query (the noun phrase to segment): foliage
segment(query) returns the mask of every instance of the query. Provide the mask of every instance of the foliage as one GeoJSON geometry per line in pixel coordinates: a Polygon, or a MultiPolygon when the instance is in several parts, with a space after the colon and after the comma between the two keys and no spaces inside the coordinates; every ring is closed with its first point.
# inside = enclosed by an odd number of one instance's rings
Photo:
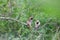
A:
{"type": "Polygon", "coordinates": [[[0,0],[0,40],[59,40],[60,38],[60,13],[59,15],[60,11],[60,4],[59,6],[60,0],[0,0]],[[33,18],[32,29],[28,29],[26,25],[23,23],[27,23],[26,22],[30,16],[33,16],[34,20],[33,18]],[[42,23],[41,24],[38,30],[36,30],[34,29],[35,21],[38,20],[42,23]]]}

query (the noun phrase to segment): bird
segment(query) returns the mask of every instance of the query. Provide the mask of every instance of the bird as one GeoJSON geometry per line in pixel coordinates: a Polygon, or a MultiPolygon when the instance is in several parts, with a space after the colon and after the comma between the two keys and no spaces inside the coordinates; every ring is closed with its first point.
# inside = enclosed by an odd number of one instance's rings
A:
{"type": "Polygon", "coordinates": [[[33,17],[31,15],[27,21],[27,27],[30,28],[33,20],[33,17]]]}
{"type": "Polygon", "coordinates": [[[35,25],[35,29],[38,29],[40,25],[40,21],[38,20],[36,20],[35,25]]]}

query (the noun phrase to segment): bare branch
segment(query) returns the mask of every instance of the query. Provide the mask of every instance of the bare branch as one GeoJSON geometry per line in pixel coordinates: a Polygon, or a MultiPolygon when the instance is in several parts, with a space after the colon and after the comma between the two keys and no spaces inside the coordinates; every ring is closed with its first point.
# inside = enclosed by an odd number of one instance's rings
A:
{"type": "Polygon", "coordinates": [[[4,20],[8,20],[15,21],[24,25],[28,25],[26,23],[22,22],[19,20],[13,18],[7,17],[0,17],[0,19],[4,20]]]}

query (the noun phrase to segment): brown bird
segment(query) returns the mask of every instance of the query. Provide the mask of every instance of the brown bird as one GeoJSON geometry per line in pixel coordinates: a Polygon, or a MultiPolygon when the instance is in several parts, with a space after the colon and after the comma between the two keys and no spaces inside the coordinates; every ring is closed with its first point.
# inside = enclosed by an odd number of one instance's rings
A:
{"type": "Polygon", "coordinates": [[[32,16],[28,18],[30,19],[27,20],[27,24],[28,28],[30,28],[32,23],[33,17],[32,16]]]}
{"type": "Polygon", "coordinates": [[[35,29],[38,29],[40,25],[40,21],[38,20],[36,20],[35,25],[35,29]]]}

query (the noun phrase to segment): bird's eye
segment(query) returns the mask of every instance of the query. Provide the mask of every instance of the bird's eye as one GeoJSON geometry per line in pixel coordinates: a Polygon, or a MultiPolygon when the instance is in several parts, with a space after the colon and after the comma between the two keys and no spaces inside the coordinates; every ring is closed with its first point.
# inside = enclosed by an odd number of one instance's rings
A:
{"type": "Polygon", "coordinates": [[[31,20],[33,19],[32,17],[31,20]]]}
{"type": "Polygon", "coordinates": [[[35,23],[38,24],[40,22],[35,23]]]}

